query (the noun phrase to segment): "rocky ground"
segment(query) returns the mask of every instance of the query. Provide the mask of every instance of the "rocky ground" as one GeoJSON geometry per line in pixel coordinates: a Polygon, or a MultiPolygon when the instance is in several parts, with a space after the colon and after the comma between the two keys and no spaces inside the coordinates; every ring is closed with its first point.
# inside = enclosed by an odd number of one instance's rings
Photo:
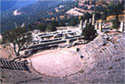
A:
{"type": "Polygon", "coordinates": [[[11,47],[8,45],[1,45],[0,43],[0,57],[5,58],[9,58],[10,59],[15,57],[14,51],[13,51],[12,47],[11,47]]]}
{"type": "Polygon", "coordinates": [[[110,33],[99,35],[96,39],[85,45],[81,45],[66,49],[49,50],[49,51],[42,52],[35,54],[29,58],[28,59],[30,62],[30,66],[29,64],[32,73],[31,73],[24,71],[11,70],[1,69],[1,73],[0,74],[1,76],[0,81],[3,83],[36,83],[34,84],[41,83],[52,83],[57,84],[61,83],[70,84],[96,84],[124,84],[125,82],[125,68],[124,70],[125,64],[125,34],[110,32],[110,33]],[[76,49],[77,47],[78,48],[81,50],[77,52],[76,49]]]}

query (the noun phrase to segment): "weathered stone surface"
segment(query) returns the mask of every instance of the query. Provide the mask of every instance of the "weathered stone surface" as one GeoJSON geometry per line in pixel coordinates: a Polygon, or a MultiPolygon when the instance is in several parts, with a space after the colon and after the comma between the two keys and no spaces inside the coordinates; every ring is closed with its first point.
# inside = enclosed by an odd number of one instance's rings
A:
{"type": "Polygon", "coordinates": [[[66,49],[61,49],[47,51],[36,54],[30,58],[32,65],[33,68],[31,68],[32,73],[25,72],[21,71],[2,70],[2,78],[0,78],[3,82],[8,83],[53,83],[55,84],[64,83],[79,84],[77,83],[86,84],[91,84],[93,83],[98,84],[103,83],[107,84],[110,83],[117,84],[115,83],[123,84],[125,83],[124,79],[125,75],[124,76],[125,70],[124,72],[125,65],[124,67],[125,61],[125,35],[121,34],[122,35],[114,35],[111,40],[105,39],[108,42],[104,45],[103,46],[104,38],[101,37],[103,36],[99,36],[89,43],[85,45],[82,45],[66,49]],[[76,48],[78,48],[81,50],[78,52],[76,52],[76,48]],[[81,59],[80,57],[81,55],[85,57],[81,59]]]}

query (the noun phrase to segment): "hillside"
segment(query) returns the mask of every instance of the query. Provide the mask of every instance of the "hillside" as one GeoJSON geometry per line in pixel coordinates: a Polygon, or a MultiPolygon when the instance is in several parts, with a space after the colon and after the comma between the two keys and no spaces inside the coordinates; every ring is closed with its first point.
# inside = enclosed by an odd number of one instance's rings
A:
{"type": "Polygon", "coordinates": [[[25,27],[30,27],[28,26],[38,21],[39,19],[39,22],[43,21],[44,18],[48,19],[47,18],[57,17],[63,14],[64,12],[65,11],[71,8],[72,6],[69,5],[73,4],[71,5],[75,5],[73,3],[75,2],[73,1],[64,1],[60,0],[56,1],[55,0],[51,1],[51,0],[49,1],[39,1],[36,3],[22,8],[16,9],[12,11],[7,11],[6,13],[2,14],[1,20],[2,19],[1,25],[2,31],[2,32],[15,28],[15,25],[20,26],[23,24],[25,24],[25,27]],[[55,10],[55,8],[60,6],[61,5],[66,5],[64,6],[68,8],[62,9],[60,10],[63,10],[57,13],[55,10]],[[14,15],[14,11],[16,11],[21,14],[18,15],[14,15]]]}
{"type": "Polygon", "coordinates": [[[12,8],[13,8],[13,7],[16,3],[18,1],[14,0],[16,1],[6,1],[8,0],[4,1],[2,0],[1,2],[0,0],[1,8],[1,12],[4,12],[12,8]]]}
{"type": "Polygon", "coordinates": [[[24,1],[18,0],[2,0],[0,1],[1,5],[1,11],[2,13],[8,11],[15,10],[13,9],[21,8],[34,3],[38,1],[36,0],[22,0],[24,1]]]}

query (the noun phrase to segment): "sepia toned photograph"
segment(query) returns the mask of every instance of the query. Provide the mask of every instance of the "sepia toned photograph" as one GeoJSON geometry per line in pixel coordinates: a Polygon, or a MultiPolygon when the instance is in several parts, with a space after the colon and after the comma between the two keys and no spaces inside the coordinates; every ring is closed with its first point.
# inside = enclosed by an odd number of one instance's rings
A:
{"type": "Polygon", "coordinates": [[[125,84],[125,0],[0,0],[0,84],[125,84]]]}

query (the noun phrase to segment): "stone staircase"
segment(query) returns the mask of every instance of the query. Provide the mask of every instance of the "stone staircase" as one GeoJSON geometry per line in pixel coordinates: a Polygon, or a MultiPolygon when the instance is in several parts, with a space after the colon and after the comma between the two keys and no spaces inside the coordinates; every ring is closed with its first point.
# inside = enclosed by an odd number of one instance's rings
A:
{"type": "Polygon", "coordinates": [[[29,71],[30,73],[30,71],[26,62],[22,62],[12,61],[6,59],[0,58],[0,68],[5,69],[16,70],[20,70],[29,71]]]}

